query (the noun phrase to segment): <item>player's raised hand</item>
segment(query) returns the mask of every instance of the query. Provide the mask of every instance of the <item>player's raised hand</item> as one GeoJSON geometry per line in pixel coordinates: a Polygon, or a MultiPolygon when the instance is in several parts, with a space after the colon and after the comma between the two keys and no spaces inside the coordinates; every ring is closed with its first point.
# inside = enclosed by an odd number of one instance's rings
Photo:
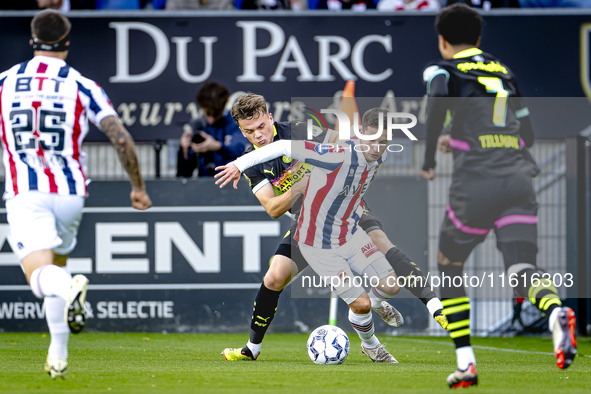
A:
{"type": "Polygon", "coordinates": [[[426,171],[425,170],[421,170],[419,175],[423,178],[427,180],[433,180],[435,177],[435,169],[433,168],[431,168],[426,171]]]}
{"type": "Polygon", "coordinates": [[[297,196],[302,195],[304,194],[310,177],[310,174],[306,174],[306,175],[296,182],[291,188],[292,198],[297,198],[297,196]]]}
{"type": "Polygon", "coordinates": [[[152,206],[152,203],[146,191],[142,189],[137,189],[131,191],[130,198],[132,203],[132,207],[139,210],[146,210],[152,206]]]}
{"type": "Polygon", "coordinates": [[[233,185],[234,189],[237,189],[238,181],[239,183],[241,173],[239,169],[231,162],[226,165],[217,167],[216,166],[215,170],[220,172],[213,177],[215,178],[219,178],[215,183],[216,185],[220,184],[220,188],[224,187],[234,179],[233,185]]]}
{"type": "Polygon", "coordinates": [[[441,153],[448,153],[452,152],[452,149],[449,144],[450,136],[449,134],[439,135],[437,143],[437,147],[441,153]]]}

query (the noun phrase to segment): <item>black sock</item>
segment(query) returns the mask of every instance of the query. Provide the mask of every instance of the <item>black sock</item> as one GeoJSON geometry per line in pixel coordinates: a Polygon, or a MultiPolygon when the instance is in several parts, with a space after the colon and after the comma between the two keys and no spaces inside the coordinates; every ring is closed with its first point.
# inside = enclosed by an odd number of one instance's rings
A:
{"type": "Polygon", "coordinates": [[[282,291],[274,291],[265,287],[264,282],[260,288],[255,300],[251,325],[250,338],[250,342],[254,344],[261,344],[265,334],[275,315],[278,303],[279,297],[282,291]]]}
{"type": "Polygon", "coordinates": [[[403,253],[395,247],[392,247],[386,254],[386,258],[393,268],[398,276],[406,277],[406,284],[405,288],[426,305],[429,300],[436,298],[436,294],[429,288],[426,279],[417,265],[413,262],[403,253]]]}

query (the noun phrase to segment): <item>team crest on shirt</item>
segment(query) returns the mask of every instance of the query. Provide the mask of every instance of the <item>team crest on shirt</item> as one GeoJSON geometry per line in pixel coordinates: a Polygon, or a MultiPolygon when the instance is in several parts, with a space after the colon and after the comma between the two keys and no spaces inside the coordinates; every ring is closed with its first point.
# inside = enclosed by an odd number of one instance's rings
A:
{"type": "Polygon", "coordinates": [[[282,158],[283,162],[287,164],[291,162],[292,160],[293,159],[284,155],[282,158]]]}
{"type": "MultiPolygon", "coordinates": [[[[314,150],[320,155],[322,155],[328,153],[339,153],[344,152],[344,148],[338,145],[328,144],[310,144],[313,146],[313,150],[314,150]]],[[[308,144],[307,142],[306,145],[308,144]]]]}
{"type": "Polygon", "coordinates": [[[581,81],[583,89],[588,98],[591,100],[591,24],[583,24],[581,27],[581,34],[580,38],[581,42],[581,81]]]}

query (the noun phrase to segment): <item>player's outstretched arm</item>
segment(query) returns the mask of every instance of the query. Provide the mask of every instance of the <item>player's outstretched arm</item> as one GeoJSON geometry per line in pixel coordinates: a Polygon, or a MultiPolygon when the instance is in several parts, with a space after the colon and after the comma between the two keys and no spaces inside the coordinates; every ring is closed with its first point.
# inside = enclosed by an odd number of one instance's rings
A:
{"type": "Polygon", "coordinates": [[[223,166],[219,166],[214,169],[220,172],[215,175],[214,178],[219,179],[215,183],[216,185],[220,184],[220,188],[224,187],[233,180],[233,185],[234,189],[237,189],[237,186],[240,179],[241,172],[234,163],[235,161],[227,164],[223,166]]]}
{"type": "Polygon", "coordinates": [[[291,158],[291,141],[287,140],[281,140],[283,141],[278,141],[246,154],[224,166],[216,167],[215,171],[222,171],[214,176],[214,178],[219,178],[214,184],[220,184],[221,189],[234,179],[233,186],[236,190],[241,172],[260,163],[285,155],[291,158]]]}
{"type": "Polygon", "coordinates": [[[129,133],[121,123],[117,117],[113,116],[108,116],[100,122],[101,130],[107,135],[114,147],[118,155],[120,161],[128,174],[132,187],[132,191],[130,197],[133,207],[139,210],[145,210],[152,206],[151,201],[145,189],[145,185],[139,171],[139,166],[135,146],[133,139],[129,133]]]}

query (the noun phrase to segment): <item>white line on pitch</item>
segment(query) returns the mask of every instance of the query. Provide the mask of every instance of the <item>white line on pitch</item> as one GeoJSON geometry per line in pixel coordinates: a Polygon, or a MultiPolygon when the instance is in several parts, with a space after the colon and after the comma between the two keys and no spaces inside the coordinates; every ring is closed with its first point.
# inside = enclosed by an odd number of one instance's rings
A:
{"type": "MultiPolygon", "coordinates": [[[[484,346],[472,345],[473,348],[486,350],[505,351],[503,352],[519,353],[532,354],[549,355],[554,356],[554,353],[546,352],[529,351],[523,350],[512,349],[492,347],[484,346]]],[[[416,342],[428,344],[435,344],[433,343],[444,345],[453,346],[454,344],[449,342],[445,342],[436,340],[433,341],[416,339],[406,338],[397,338],[394,340],[399,340],[412,342],[416,342]]],[[[586,357],[591,358],[591,355],[580,355],[586,357]]]]}
{"type": "MultiPolygon", "coordinates": [[[[88,286],[89,290],[211,290],[256,289],[260,288],[260,283],[193,283],[189,284],[97,284],[88,286]]],[[[29,285],[0,285],[0,291],[26,291],[30,290],[29,285]]]]}
{"type": "MultiPolygon", "coordinates": [[[[265,207],[259,206],[189,206],[161,207],[156,206],[149,209],[145,213],[174,213],[197,212],[263,212],[265,207]]],[[[144,213],[131,207],[87,207],[83,209],[83,213],[144,213]]],[[[6,213],[6,208],[0,208],[0,214],[6,213]]]]}

